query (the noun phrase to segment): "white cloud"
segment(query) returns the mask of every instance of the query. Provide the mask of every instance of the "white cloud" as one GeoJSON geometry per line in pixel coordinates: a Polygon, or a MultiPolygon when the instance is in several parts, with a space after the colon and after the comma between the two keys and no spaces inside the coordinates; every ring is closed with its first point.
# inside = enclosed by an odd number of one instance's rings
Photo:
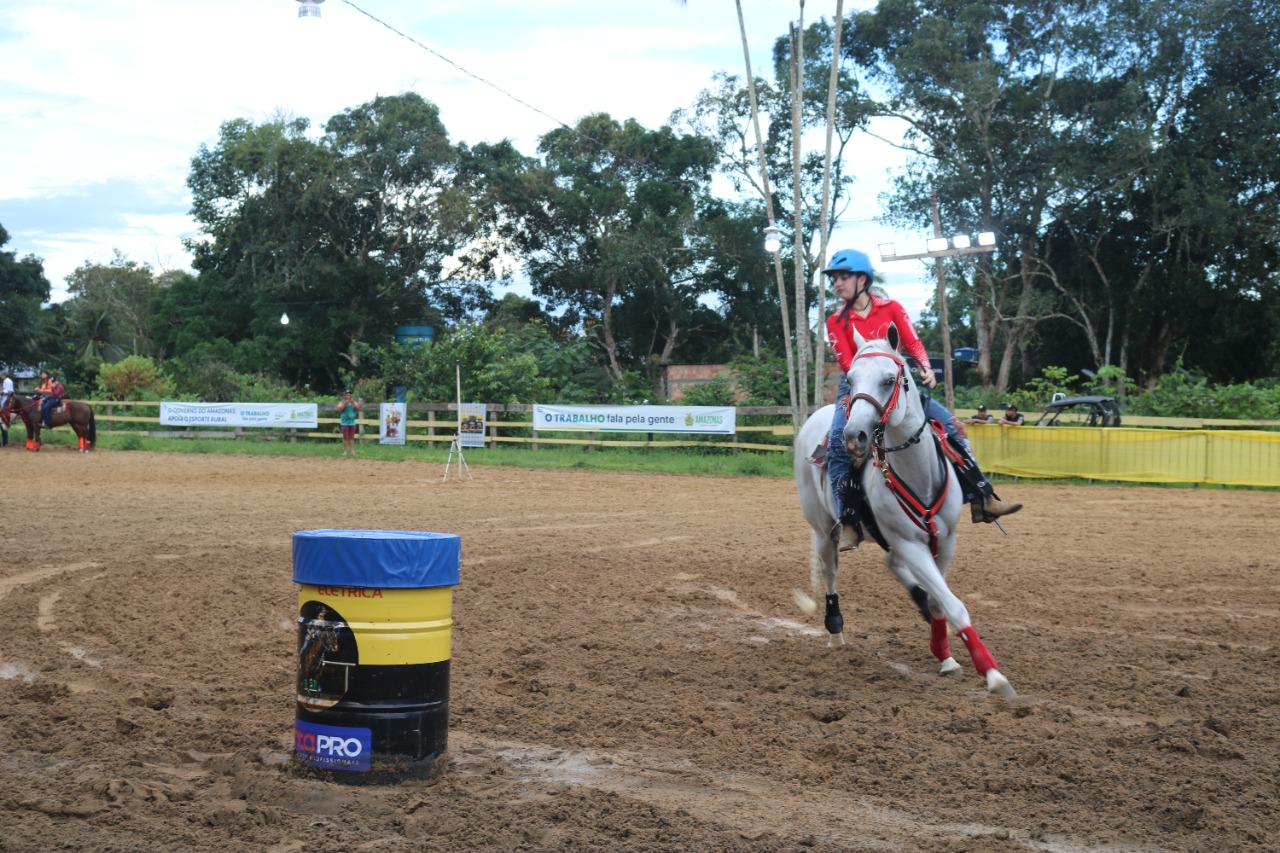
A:
{"type": "MultiPolygon", "coordinates": [[[[190,261],[180,241],[196,235],[185,180],[198,146],[215,144],[221,123],[237,117],[262,122],[279,113],[308,118],[316,128],[335,113],[381,96],[412,90],[437,103],[452,139],[473,143],[509,138],[530,154],[540,134],[598,110],[656,127],[689,103],[718,70],[742,74],[743,60],[736,9],[726,0],[603,3],[586,0],[512,0],[415,2],[411,0],[327,0],[320,21],[300,21],[295,0],[220,0],[200,3],[169,0],[45,0],[0,8],[0,116],[0,220],[12,237],[5,250],[42,257],[57,300],[64,297],[63,279],[79,265],[109,260],[115,249],[156,268],[185,268],[190,261]],[[360,12],[357,6],[401,31],[402,36],[360,12]]],[[[773,41],[798,12],[798,4],[779,0],[742,0],[752,60],[757,73],[767,72],[773,41]]],[[[896,154],[866,139],[858,153],[862,193],[877,195],[896,154]]],[[[840,233],[869,251],[884,238],[882,227],[859,223],[840,233]]],[[[834,14],[835,3],[805,6],[807,19],[834,14]]],[[[850,218],[869,219],[878,209],[873,202],[850,218]]]]}

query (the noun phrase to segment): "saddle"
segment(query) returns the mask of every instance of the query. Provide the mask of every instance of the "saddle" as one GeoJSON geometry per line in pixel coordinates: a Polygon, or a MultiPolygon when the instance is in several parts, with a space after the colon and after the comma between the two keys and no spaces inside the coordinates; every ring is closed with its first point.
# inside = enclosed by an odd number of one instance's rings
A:
{"type": "Polygon", "coordinates": [[[54,405],[44,410],[43,417],[44,427],[48,429],[53,429],[52,419],[54,414],[63,411],[64,407],[63,401],[60,400],[54,405]]]}

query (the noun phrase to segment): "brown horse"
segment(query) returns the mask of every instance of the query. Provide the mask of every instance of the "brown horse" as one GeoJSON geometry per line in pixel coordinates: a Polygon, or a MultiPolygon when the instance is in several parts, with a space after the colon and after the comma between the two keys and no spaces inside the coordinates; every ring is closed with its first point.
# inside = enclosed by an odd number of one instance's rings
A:
{"type": "MultiPolygon", "coordinates": [[[[96,441],[96,419],[92,407],[83,402],[64,400],[51,412],[50,422],[52,427],[70,424],[77,435],[79,450],[87,452],[92,449],[96,441]]],[[[42,426],[41,400],[28,398],[14,392],[6,401],[0,412],[0,416],[16,415],[24,422],[27,435],[27,450],[39,451],[41,447],[40,433],[42,426]]]]}

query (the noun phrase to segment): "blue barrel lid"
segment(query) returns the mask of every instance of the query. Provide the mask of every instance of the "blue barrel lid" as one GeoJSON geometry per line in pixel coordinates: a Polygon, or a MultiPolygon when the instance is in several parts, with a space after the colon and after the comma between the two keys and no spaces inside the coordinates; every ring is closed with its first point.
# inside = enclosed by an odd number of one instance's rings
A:
{"type": "Polygon", "coordinates": [[[293,536],[293,581],[304,584],[378,588],[420,588],[456,585],[460,580],[461,538],[454,534],[409,531],[321,529],[295,532],[293,536]]]}

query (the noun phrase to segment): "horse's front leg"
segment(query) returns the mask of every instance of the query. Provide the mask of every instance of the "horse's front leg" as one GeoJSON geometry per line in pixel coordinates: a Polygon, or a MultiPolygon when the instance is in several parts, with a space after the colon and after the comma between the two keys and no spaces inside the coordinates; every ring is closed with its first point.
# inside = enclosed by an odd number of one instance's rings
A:
{"type": "MultiPolygon", "coordinates": [[[[814,596],[823,598],[825,603],[824,626],[828,633],[828,647],[833,648],[845,645],[843,634],[843,617],[839,607],[839,599],[836,589],[836,580],[838,573],[838,555],[835,543],[827,536],[811,531],[812,536],[811,559],[811,586],[814,596]]],[[[808,613],[816,613],[817,605],[815,600],[806,596],[796,595],[797,603],[808,613]]]]}
{"type": "Polygon", "coordinates": [[[912,600],[925,622],[930,625],[930,650],[940,663],[940,675],[948,675],[960,670],[961,666],[953,657],[949,641],[947,620],[945,614],[924,588],[919,584],[909,566],[902,560],[891,554],[887,561],[889,570],[907,590],[912,600]]]}
{"type": "MultiPolygon", "coordinates": [[[[963,602],[951,592],[927,547],[922,544],[910,543],[903,545],[890,556],[890,567],[900,580],[905,576],[913,578],[928,595],[931,614],[939,614],[953,627],[964,643],[977,671],[985,680],[989,692],[997,692],[1009,699],[1015,698],[1016,693],[1006,677],[1000,672],[996,661],[971,624],[969,614],[963,602]]],[[[931,617],[931,649],[936,656],[941,652],[950,652],[949,640],[943,647],[940,641],[934,649],[939,634],[946,640],[946,623],[938,624],[931,617]]]]}

